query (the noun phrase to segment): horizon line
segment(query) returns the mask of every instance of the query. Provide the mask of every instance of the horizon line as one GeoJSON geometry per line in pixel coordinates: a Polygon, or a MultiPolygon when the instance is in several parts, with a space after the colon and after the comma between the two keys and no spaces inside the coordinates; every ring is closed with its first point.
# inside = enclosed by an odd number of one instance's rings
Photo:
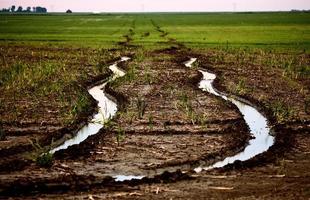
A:
{"type": "MultiPolygon", "coordinates": [[[[47,9],[47,13],[61,13],[66,13],[67,10],[72,10],[70,11],[74,12],[69,14],[80,13],[89,13],[96,14],[119,13],[242,13],[253,12],[257,13],[262,12],[305,12],[310,12],[310,9],[305,9],[299,10],[301,9],[280,10],[254,10],[234,11],[225,10],[219,11],[75,11],[71,9],[67,9],[64,11],[48,11],[47,9]]],[[[5,13],[18,14],[46,14],[46,13],[42,13],[26,12],[7,12],[5,13]]]]}

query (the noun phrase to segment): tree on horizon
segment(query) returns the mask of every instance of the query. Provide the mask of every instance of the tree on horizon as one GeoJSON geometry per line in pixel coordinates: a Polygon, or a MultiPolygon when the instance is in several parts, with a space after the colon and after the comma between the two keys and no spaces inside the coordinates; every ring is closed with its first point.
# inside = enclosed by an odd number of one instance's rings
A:
{"type": "Polygon", "coordinates": [[[17,6],[13,5],[11,7],[11,12],[15,12],[16,7],[17,6]]]}
{"type": "Polygon", "coordinates": [[[23,10],[22,6],[19,6],[16,12],[22,12],[23,10]]]}

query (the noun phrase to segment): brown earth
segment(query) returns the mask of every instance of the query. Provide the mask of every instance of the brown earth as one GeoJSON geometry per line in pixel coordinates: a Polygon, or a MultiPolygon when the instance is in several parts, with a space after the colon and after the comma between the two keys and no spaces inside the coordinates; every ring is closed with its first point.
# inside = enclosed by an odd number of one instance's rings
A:
{"type": "MultiPolygon", "coordinates": [[[[72,80],[62,80],[60,74],[56,74],[34,87],[27,85],[21,88],[12,87],[14,83],[0,81],[0,127],[5,132],[6,138],[0,141],[0,154],[2,158],[0,162],[0,172],[15,170],[23,167],[31,162],[28,153],[34,150],[33,143],[37,143],[44,147],[50,145],[52,141],[60,139],[64,136],[67,138],[75,134],[77,130],[85,124],[89,118],[96,110],[96,103],[88,93],[87,88],[96,82],[107,79],[111,74],[108,70],[103,67],[108,65],[120,57],[120,50],[96,50],[85,48],[38,47],[28,46],[17,46],[13,45],[7,46],[4,45],[0,47],[0,53],[3,58],[1,64],[1,73],[5,73],[10,70],[10,66],[27,65],[37,68],[42,64],[63,65],[63,68],[70,68],[70,70],[64,70],[64,73],[70,74],[72,80]],[[69,114],[81,95],[87,97],[87,108],[80,110],[73,114],[69,114]],[[56,92],[47,92],[43,93],[39,88],[46,87],[56,82],[63,82],[64,85],[56,92]]],[[[4,75],[0,78],[6,78],[4,75]]],[[[123,51],[125,55],[128,53],[123,51]]]]}
{"type": "Polygon", "coordinates": [[[192,199],[225,199],[229,198],[246,199],[306,199],[310,198],[309,159],[309,115],[304,109],[305,99],[309,96],[307,88],[301,80],[286,82],[280,69],[272,69],[254,65],[233,65],[237,67],[232,70],[231,63],[221,63],[211,62],[212,52],[195,54],[177,49],[168,49],[147,54],[143,61],[133,61],[128,65],[120,66],[134,77],[128,76],[107,87],[107,92],[116,97],[121,109],[111,126],[81,143],[55,155],[56,161],[50,169],[41,168],[32,163],[23,170],[0,175],[0,188],[4,197],[21,194],[23,199],[31,198],[64,199],[192,199]],[[272,124],[276,142],[268,151],[245,162],[237,162],[224,168],[201,172],[197,174],[191,171],[184,174],[179,171],[171,173],[166,172],[153,178],[147,178],[119,183],[115,182],[110,176],[118,174],[131,175],[147,174],[151,177],[164,171],[187,170],[201,164],[207,165],[228,155],[232,155],[243,148],[249,138],[245,124],[235,107],[214,96],[199,90],[197,86],[201,76],[196,69],[186,69],[182,63],[191,56],[199,57],[199,67],[215,72],[218,76],[216,86],[219,90],[241,96],[256,104],[268,117],[272,124]],[[294,115],[289,119],[278,121],[269,105],[278,100],[294,108],[294,115]],[[240,82],[239,74],[245,81],[246,89],[244,94],[236,93],[234,86],[240,82]],[[299,87],[305,88],[301,93],[299,87]],[[141,110],[141,104],[146,106],[141,110]]]}
{"type": "MultiPolygon", "coordinates": [[[[202,76],[195,70],[186,69],[183,64],[172,57],[169,59],[153,60],[151,56],[139,62],[133,62],[128,65],[121,66],[129,75],[109,85],[106,91],[116,97],[121,108],[112,126],[89,138],[81,144],[55,154],[56,161],[50,169],[41,168],[30,162],[23,169],[1,174],[0,182],[3,193],[11,194],[49,190],[52,192],[63,189],[74,188],[88,187],[99,182],[105,183],[115,182],[108,177],[119,174],[126,175],[143,175],[147,174],[151,177],[163,173],[164,171],[189,170],[202,163],[210,163],[242,150],[249,138],[247,128],[239,112],[234,106],[223,101],[198,89],[197,85],[202,76]],[[139,114],[138,100],[142,102],[145,106],[143,113],[139,114]],[[84,180],[90,177],[94,177],[84,183],[73,183],[71,179],[84,180]],[[117,142],[117,135],[121,129],[125,134],[121,141],[117,142]]],[[[17,137],[26,141],[32,136],[33,130],[29,125],[19,131],[24,135],[17,137]]],[[[45,131],[54,136],[57,131],[50,127],[45,131]]],[[[4,170],[9,167],[5,161],[2,166],[4,170]]],[[[14,140],[16,146],[19,140],[14,140]]],[[[25,146],[19,148],[25,150],[25,146]]],[[[164,57],[172,56],[168,54],[164,57]]],[[[6,127],[6,132],[10,129],[6,127]]],[[[18,128],[14,128],[15,133],[18,128]]]]}
{"type": "MultiPolygon", "coordinates": [[[[309,199],[310,195],[309,167],[310,163],[309,131],[295,131],[290,141],[284,143],[289,143],[289,147],[282,144],[277,145],[259,158],[244,164],[242,168],[238,167],[228,169],[214,170],[197,174],[194,173],[183,179],[177,181],[173,179],[167,180],[163,178],[160,183],[153,183],[141,184],[136,186],[132,185],[124,188],[114,188],[114,191],[103,188],[90,189],[86,192],[78,193],[74,192],[62,195],[56,194],[34,196],[44,199],[145,199],[309,199]],[[271,162],[265,160],[270,160],[274,160],[271,162]],[[281,153],[277,152],[281,149],[281,153]]],[[[290,134],[291,130],[287,130],[284,134],[290,134]]]]}

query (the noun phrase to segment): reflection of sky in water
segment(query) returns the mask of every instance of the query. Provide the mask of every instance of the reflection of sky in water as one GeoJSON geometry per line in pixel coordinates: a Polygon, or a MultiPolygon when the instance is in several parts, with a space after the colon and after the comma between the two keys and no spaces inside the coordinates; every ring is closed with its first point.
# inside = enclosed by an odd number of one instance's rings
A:
{"type": "MultiPolygon", "coordinates": [[[[274,142],[274,138],[269,134],[270,130],[267,125],[267,121],[265,117],[261,114],[254,108],[248,105],[234,99],[227,97],[216,92],[212,84],[216,77],[216,75],[214,74],[199,70],[203,75],[203,79],[200,83],[199,88],[210,93],[221,97],[226,100],[230,101],[237,106],[240,111],[243,115],[245,120],[249,127],[251,132],[255,138],[250,140],[248,146],[241,152],[234,156],[229,157],[210,166],[205,167],[201,166],[194,169],[197,172],[214,168],[218,167],[222,167],[237,160],[244,161],[249,159],[267,150],[274,142]]],[[[134,176],[118,175],[114,177],[116,181],[122,181],[136,179],[140,179],[144,176],[134,176]]],[[[197,59],[192,57],[190,60],[184,63],[185,66],[190,68],[197,59]]]]}
{"type": "Polygon", "coordinates": [[[201,171],[202,169],[206,170],[214,168],[222,167],[237,160],[244,161],[253,157],[269,149],[269,147],[273,145],[274,141],[274,137],[270,135],[269,136],[270,130],[268,126],[266,118],[261,114],[254,108],[248,105],[236,100],[231,98],[227,98],[226,96],[222,95],[215,91],[212,85],[213,82],[216,77],[215,75],[204,71],[199,71],[203,74],[204,80],[201,81],[199,87],[203,90],[213,94],[221,97],[226,100],[228,100],[235,104],[243,115],[245,120],[249,127],[251,132],[255,138],[249,141],[249,145],[245,148],[243,152],[241,152],[234,156],[225,158],[223,161],[220,161],[210,166],[206,167],[199,167],[194,170],[197,172],[201,171]]]}
{"type": "Polygon", "coordinates": [[[139,179],[141,179],[145,177],[143,176],[132,176],[120,175],[116,175],[118,176],[114,176],[112,177],[116,180],[114,181],[120,182],[128,180],[139,179]]]}
{"type": "MultiPolygon", "coordinates": [[[[210,93],[230,101],[238,107],[255,138],[250,140],[248,146],[241,152],[234,156],[229,157],[210,166],[205,167],[201,166],[194,169],[197,173],[203,170],[208,170],[213,168],[222,167],[237,160],[243,161],[251,158],[267,150],[274,142],[274,138],[269,134],[270,130],[267,125],[267,119],[254,108],[237,100],[227,97],[216,92],[212,85],[213,82],[216,77],[214,74],[203,71],[199,71],[203,74],[203,79],[200,83],[199,88],[210,93]]],[[[103,126],[104,121],[114,116],[117,110],[117,104],[110,100],[105,94],[102,89],[104,88],[106,83],[90,88],[89,93],[98,101],[99,113],[94,116],[92,121],[80,130],[75,137],[66,141],[65,143],[50,151],[53,153],[59,150],[64,149],[72,145],[77,144],[85,140],[88,136],[96,134],[103,126]]],[[[116,181],[122,181],[136,179],[141,179],[145,176],[118,175],[114,176],[116,181]]],[[[117,63],[115,63],[108,68],[115,74],[114,79],[120,76],[124,76],[126,74],[117,67],[117,63]]],[[[184,64],[189,67],[197,60],[193,58],[184,64]]],[[[131,58],[127,57],[122,57],[121,61],[125,61],[131,58]]]]}
{"type": "Polygon", "coordinates": [[[99,131],[103,126],[104,121],[108,119],[114,115],[116,113],[117,109],[117,105],[106,96],[102,89],[105,85],[106,84],[101,84],[90,89],[89,92],[93,97],[94,99],[98,101],[99,112],[94,116],[91,122],[86,125],[80,130],[78,132],[74,137],[66,141],[65,142],[65,143],[58,147],[52,150],[51,153],[53,153],[62,149],[65,149],[73,145],[78,144],[86,139],[90,136],[95,134],[99,132],[99,131]]]}
{"type": "MultiPolygon", "coordinates": [[[[88,90],[89,94],[98,102],[98,106],[99,112],[95,115],[94,116],[90,123],[89,123],[79,130],[77,134],[72,138],[66,141],[61,145],[51,150],[50,153],[55,153],[55,152],[63,149],[67,149],[68,147],[73,145],[78,144],[85,140],[90,136],[95,134],[99,132],[99,131],[103,126],[104,122],[115,115],[117,111],[117,104],[111,100],[107,97],[103,90],[106,84],[107,83],[103,83],[88,90]]],[[[115,63],[109,67],[113,72],[115,74],[114,78],[121,77],[119,76],[123,76],[126,74],[124,72],[117,68],[117,62],[115,63]]],[[[125,61],[131,59],[127,57],[122,57],[120,61],[125,61]]]]}
{"type": "Polygon", "coordinates": [[[184,64],[185,66],[190,68],[191,66],[192,68],[192,64],[198,59],[196,58],[192,58],[188,61],[184,62],[184,64]]]}

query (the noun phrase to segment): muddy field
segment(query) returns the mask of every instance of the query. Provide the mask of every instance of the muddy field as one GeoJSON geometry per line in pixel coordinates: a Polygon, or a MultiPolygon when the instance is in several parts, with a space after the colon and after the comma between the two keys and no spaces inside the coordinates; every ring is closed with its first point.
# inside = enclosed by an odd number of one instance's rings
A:
{"type": "MultiPolygon", "coordinates": [[[[238,198],[243,199],[308,199],[310,195],[310,176],[309,172],[310,152],[309,80],[308,76],[261,63],[261,53],[253,59],[235,52],[224,52],[219,50],[201,51],[189,49],[171,40],[167,43],[173,47],[153,50],[139,50],[139,47],[131,46],[129,40],[118,49],[96,50],[90,48],[68,49],[49,47],[43,48],[16,46],[0,47],[4,54],[3,65],[8,66],[17,59],[26,64],[34,65],[40,62],[52,62],[60,60],[64,63],[60,71],[53,72],[45,79],[38,78],[42,85],[38,91],[36,84],[27,82],[15,83],[11,80],[1,83],[0,92],[1,131],[5,133],[0,143],[0,198],[29,199],[34,198],[53,199],[206,199],[238,198]],[[234,104],[198,88],[203,75],[197,70],[206,70],[217,75],[214,85],[216,89],[228,95],[236,96],[250,102],[267,117],[276,143],[268,150],[247,161],[237,161],[225,167],[197,173],[193,170],[199,166],[207,166],[242,151],[253,137],[242,115],[234,104]],[[109,82],[103,90],[118,104],[118,112],[114,118],[106,122],[98,134],[89,137],[81,143],[55,153],[49,167],[39,166],[35,159],[50,146],[54,147],[76,134],[79,129],[86,124],[97,110],[95,100],[87,93],[87,89],[99,82],[107,80],[113,75],[107,67],[122,56],[128,56],[132,59],[117,66],[127,74],[109,82]],[[73,74],[64,87],[56,88],[45,87],[45,82],[53,85],[61,73],[73,74]],[[198,58],[191,69],[183,64],[191,58],[198,58]],[[117,181],[132,175],[139,180],[117,181]],[[79,106],[72,107],[72,102],[79,106]],[[67,98],[60,97],[59,92],[67,98]]],[[[298,55],[303,65],[310,64],[309,54],[298,55]]],[[[27,77],[16,76],[21,81],[26,81],[27,77]]],[[[278,54],[284,59],[289,55],[278,54]]]]}

